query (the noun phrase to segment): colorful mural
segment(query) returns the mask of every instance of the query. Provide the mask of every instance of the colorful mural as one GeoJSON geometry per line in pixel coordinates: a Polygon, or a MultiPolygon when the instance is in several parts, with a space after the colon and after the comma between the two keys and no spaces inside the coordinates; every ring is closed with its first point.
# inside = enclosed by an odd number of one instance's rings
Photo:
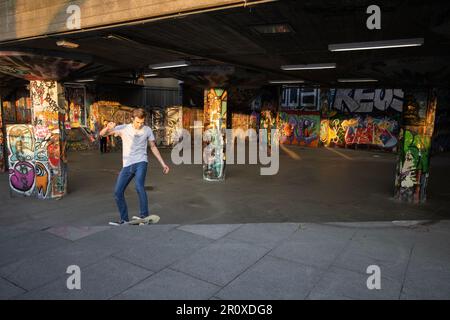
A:
{"type": "Polygon", "coordinates": [[[349,113],[362,112],[385,111],[402,112],[404,92],[400,89],[336,89],[333,106],[333,108],[340,111],[349,113]]]}
{"type": "Polygon", "coordinates": [[[23,97],[16,100],[15,105],[16,123],[21,124],[30,124],[31,122],[31,98],[27,97],[27,98],[23,97]]]}
{"type": "Polygon", "coordinates": [[[281,91],[281,108],[284,109],[298,110],[311,111],[317,111],[319,106],[319,101],[320,91],[319,89],[284,86],[281,91]]]}
{"type": "Polygon", "coordinates": [[[394,150],[398,143],[399,121],[389,117],[375,117],[368,115],[356,115],[352,117],[341,116],[334,118],[321,120],[320,129],[320,139],[323,145],[328,146],[335,146],[368,145],[378,147],[389,150],[394,150]]]}
{"type": "Polygon", "coordinates": [[[395,197],[402,201],[413,203],[422,203],[426,201],[426,189],[429,173],[431,145],[431,138],[433,134],[437,100],[433,91],[428,96],[425,94],[408,95],[405,100],[404,113],[404,120],[405,126],[400,132],[399,156],[397,164],[395,186],[395,197]]]}
{"type": "Polygon", "coordinates": [[[277,120],[275,112],[270,109],[266,109],[261,111],[260,116],[260,122],[259,129],[265,129],[266,131],[266,135],[261,135],[260,137],[262,145],[267,146],[268,150],[270,150],[271,146],[271,133],[272,129],[277,129],[277,120]]]}
{"type": "Polygon", "coordinates": [[[151,110],[152,127],[151,125],[151,127],[155,137],[155,142],[157,146],[162,146],[164,145],[166,140],[165,135],[165,130],[166,114],[163,108],[155,108],[151,110]]]}
{"type": "Polygon", "coordinates": [[[169,107],[165,109],[166,115],[165,120],[165,130],[164,135],[165,139],[164,144],[166,146],[172,146],[179,141],[178,139],[181,135],[181,131],[183,124],[182,118],[183,118],[183,107],[169,107]]]}
{"type": "Polygon", "coordinates": [[[6,169],[6,161],[5,157],[6,157],[5,147],[4,130],[3,126],[2,109],[2,104],[0,104],[0,172],[4,172],[6,169]]]}
{"type": "Polygon", "coordinates": [[[27,190],[26,192],[14,186],[14,181],[10,178],[11,186],[12,190],[16,191],[25,195],[35,195],[39,198],[57,198],[61,197],[66,193],[67,185],[67,160],[65,151],[66,147],[66,140],[64,124],[65,110],[65,104],[64,91],[61,85],[54,81],[30,81],[30,92],[33,109],[32,114],[33,126],[17,125],[11,125],[8,137],[10,152],[10,177],[11,171],[18,176],[14,169],[17,165],[12,162],[16,160],[12,154],[20,155],[27,161],[27,165],[20,163],[19,169],[27,172],[29,178],[33,172],[34,189],[27,190]],[[20,145],[22,152],[17,152],[17,145],[20,145]],[[26,144],[22,143],[18,144],[19,141],[28,141],[32,141],[26,144]],[[27,150],[22,146],[27,144],[27,150]],[[27,130],[24,128],[32,128],[27,130]]]}
{"type": "Polygon", "coordinates": [[[317,147],[319,142],[320,128],[320,115],[317,113],[310,113],[290,111],[291,112],[279,112],[277,116],[277,124],[280,134],[280,143],[283,144],[299,145],[304,146],[317,147]]]}
{"type": "Polygon", "coordinates": [[[225,179],[225,134],[226,124],[227,102],[227,91],[222,89],[212,88],[204,92],[204,123],[203,146],[203,179],[210,181],[217,181],[225,179]]]}
{"type": "Polygon", "coordinates": [[[86,126],[85,94],[85,87],[65,87],[65,97],[67,101],[69,111],[70,112],[66,113],[65,122],[70,124],[70,127],[74,128],[75,127],[86,126]]]}
{"type": "Polygon", "coordinates": [[[25,196],[30,196],[34,190],[35,179],[34,158],[34,138],[33,127],[30,125],[6,125],[8,153],[9,181],[11,190],[25,196]]]}

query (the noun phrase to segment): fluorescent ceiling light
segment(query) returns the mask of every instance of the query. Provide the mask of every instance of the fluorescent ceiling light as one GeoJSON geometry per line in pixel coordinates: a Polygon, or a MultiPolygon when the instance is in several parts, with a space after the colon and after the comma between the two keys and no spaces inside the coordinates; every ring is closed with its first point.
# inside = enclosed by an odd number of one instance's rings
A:
{"type": "Polygon", "coordinates": [[[300,83],[304,83],[304,80],[273,80],[269,81],[269,83],[274,84],[291,84],[300,83]]]}
{"type": "Polygon", "coordinates": [[[330,44],[328,47],[329,51],[334,51],[332,52],[341,51],[367,50],[376,49],[396,48],[405,47],[411,47],[420,46],[424,44],[424,38],[415,38],[413,39],[407,39],[391,40],[383,41],[361,42],[350,43],[334,44],[330,44]]]}
{"type": "Polygon", "coordinates": [[[145,79],[146,78],[149,77],[153,77],[159,75],[156,73],[151,73],[147,74],[144,74],[145,79]]]}
{"type": "Polygon", "coordinates": [[[150,69],[157,69],[174,68],[188,66],[190,65],[190,63],[186,61],[182,60],[178,61],[176,61],[158,64],[150,65],[149,66],[150,69]]]}
{"type": "Polygon", "coordinates": [[[334,63],[323,63],[319,64],[312,64],[292,65],[285,65],[281,66],[281,69],[286,71],[297,70],[306,70],[325,69],[331,69],[336,68],[336,64],[334,63]]]}
{"type": "Polygon", "coordinates": [[[379,80],[375,79],[366,78],[362,78],[358,79],[356,78],[354,79],[338,79],[337,81],[342,83],[355,82],[376,82],[379,80]]]}
{"type": "Polygon", "coordinates": [[[57,46],[73,49],[74,48],[78,48],[79,46],[79,44],[65,40],[61,40],[56,42],[57,46]]]}
{"type": "Polygon", "coordinates": [[[252,28],[259,33],[264,34],[289,33],[293,31],[292,27],[288,24],[271,24],[269,25],[261,25],[253,26],[252,28]]]}
{"type": "Polygon", "coordinates": [[[96,80],[93,79],[82,79],[78,80],[74,80],[77,82],[92,82],[96,80]]]}

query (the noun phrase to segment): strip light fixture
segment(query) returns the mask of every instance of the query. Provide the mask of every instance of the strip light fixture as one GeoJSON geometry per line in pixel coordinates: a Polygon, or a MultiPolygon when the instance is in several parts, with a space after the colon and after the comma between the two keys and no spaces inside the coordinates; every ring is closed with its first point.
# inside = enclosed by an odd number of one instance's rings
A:
{"type": "Polygon", "coordinates": [[[303,83],[306,81],[302,80],[270,80],[269,83],[272,84],[290,84],[303,83]]]}
{"type": "Polygon", "coordinates": [[[375,79],[366,78],[362,78],[358,79],[357,78],[353,79],[338,79],[337,81],[341,83],[345,83],[360,82],[376,82],[379,80],[375,79]]]}
{"type": "Polygon", "coordinates": [[[180,67],[189,66],[190,64],[189,62],[182,60],[178,61],[176,61],[163,63],[157,64],[149,65],[149,68],[154,70],[159,69],[175,68],[180,67]]]}
{"type": "Polygon", "coordinates": [[[299,70],[308,70],[327,69],[332,69],[336,68],[336,64],[334,63],[322,63],[318,64],[311,64],[291,65],[285,65],[281,66],[281,69],[286,71],[299,70]]]}
{"type": "Polygon", "coordinates": [[[362,42],[348,43],[334,44],[330,44],[328,47],[329,51],[335,52],[340,51],[352,51],[361,50],[384,49],[391,48],[412,47],[421,46],[425,43],[423,38],[414,38],[412,39],[406,39],[390,40],[382,41],[362,42]]]}

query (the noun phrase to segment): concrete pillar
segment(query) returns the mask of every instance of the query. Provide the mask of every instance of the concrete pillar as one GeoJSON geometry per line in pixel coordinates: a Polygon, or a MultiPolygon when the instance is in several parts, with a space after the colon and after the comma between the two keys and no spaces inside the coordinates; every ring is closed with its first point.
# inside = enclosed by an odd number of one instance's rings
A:
{"type": "Polygon", "coordinates": [[[204,91],[204,115],[203,152],[203,179],[210,181],[220,181],[225,179],[226,144],[225,134],[227,119],[226,121],[227,107],[227,91],[216,88],[211,88],[204,91]]]}
{"type": "Polygon", "coordinates": [[[64,91],[61,85],[55,81],[34,81],[30,82],[30,92],[32,103],[32,125],[16,124],[7,126],[9,177],[9,181],[12,193],[16,193],[26,196],[36,196],[43,199],[59,198],[66,194],[67,186],[67,162],[65,152],[65,141],[64,118],[65,106],[64,91]]]}
{"type": "Polygon", "coordinates": [[[396,171],[395,190],[395,197],[401,201],[418,204],[426,201],[426,191],[429,175],[431,144],[431,140],[434,128],[436,105],[437,107],[437,99],[434,91],[423,93],[405,94],[403,113],[402,126],[400,133],[399,152],[396,171]]]}
{"type": "Polygon", "coordinates": [[[3,115],[3,101],[0,95],[0,172],[5,172],[6,168],[6,159],[7,155],[6,150],[6,141],[5,137],[6,135],[4,129],[5,129],[3,115]]]}

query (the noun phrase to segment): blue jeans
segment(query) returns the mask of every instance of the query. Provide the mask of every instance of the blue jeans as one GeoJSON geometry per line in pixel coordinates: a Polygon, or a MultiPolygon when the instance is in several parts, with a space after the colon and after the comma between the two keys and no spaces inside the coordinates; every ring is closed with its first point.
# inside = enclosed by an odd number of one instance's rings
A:
{"type": "Polygon", "coordinates": [[[122,169],[118,177],[117,182],[115,187],[114,196],[116,202],[120,213],[120,217],[121,221],[129,221],[127,205],[125,199],[124,192],[131,180],[136,176],[135,182],[135,186],[139,197],[140,213],[140,217],[145,217],[149,215],[148,210],[148,204],[147,195],[145,190],[144,185],[147,169],[147,162],[143,161],[144,162],[139,162],[123,168],[122,169]]]}

